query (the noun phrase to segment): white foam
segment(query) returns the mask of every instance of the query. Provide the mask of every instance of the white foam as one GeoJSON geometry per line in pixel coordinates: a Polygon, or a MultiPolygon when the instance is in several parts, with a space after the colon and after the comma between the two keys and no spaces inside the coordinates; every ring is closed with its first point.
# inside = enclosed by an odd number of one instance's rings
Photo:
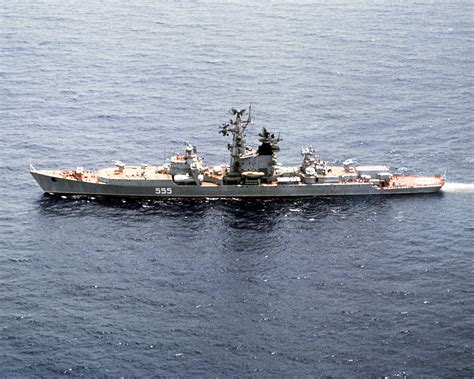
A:
{"type": "Polygon", "coordinates": [[[474,193],[474,183],[455,183],[447,182],[442,188],[443,193],[444,192],[457,193],[474,193]]]}

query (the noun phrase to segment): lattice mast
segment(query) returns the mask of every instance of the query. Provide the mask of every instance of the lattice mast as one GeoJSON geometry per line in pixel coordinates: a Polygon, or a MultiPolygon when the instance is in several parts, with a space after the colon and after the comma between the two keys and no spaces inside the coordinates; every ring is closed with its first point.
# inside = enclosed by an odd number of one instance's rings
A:
{"type": "Polygon", "coordinates": [[[246,113],[246,109],[240,109],[232,108],[231,113],[235,116],[235,120],[230,119],[229,123],[225,123],[221,126],[220,131],[226,137],[229,133],[233,134],[232,144],[228,144],[228,148],[231,153],[230,166],[227,176],[238,176],[242,173],[240,157],[246,152],[245,130],[251,122],[251,109],[249,106],[249,113],[246,119],[241,118],[246,113]]]}

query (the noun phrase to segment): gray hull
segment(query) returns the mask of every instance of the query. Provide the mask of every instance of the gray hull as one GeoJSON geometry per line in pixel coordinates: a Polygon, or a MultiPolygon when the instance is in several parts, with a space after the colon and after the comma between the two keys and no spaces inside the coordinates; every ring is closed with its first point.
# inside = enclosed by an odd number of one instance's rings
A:
{"type": "Polygon", "coordinates": [[[281,198],[331,196],[376,195],[431,193],[439,191],[443,185],[390,188],[381,188],[371,183],[343,183],[309,184],[288,184],[271,186],[255,185],[220,185],[216,186],[184,185],[179,185],[170,180],[121,180],[119,184],[94,183],[71,179],[61,178],[53,176],[46,171],[39,171],[35,170],[30,173],[46,193],[65,195],[102,196],[149,198],[281,198]]]}

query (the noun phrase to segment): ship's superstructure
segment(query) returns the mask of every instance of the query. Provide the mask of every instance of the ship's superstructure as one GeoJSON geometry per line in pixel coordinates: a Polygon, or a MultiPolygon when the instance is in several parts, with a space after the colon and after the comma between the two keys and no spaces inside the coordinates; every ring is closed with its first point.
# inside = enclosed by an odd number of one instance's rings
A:
{"type": "Polygon", "coordinates": [[[263,128],[259,134],[260,144],[256,150],[246,144],[246,128],[252,123],[251,114],[246,115],[246,109],[231,109],[234,118],[220,128],[220,132],[225,136],[232,135],[232,140],[228,147],[230,154],[230,164],[206,166],[197,153],[196,147],[191,144],[186,144],[184,154],[171,157],[170,161],[160,166],[128,166],[119,161],[114,161],[114,167],[93,171],[87,171],[80,167],[73,170],[37,170],[31,167],[31,173],[45,192],[53,194],[63,194],[132,197],[209,198],[250,198],[307,197],[345,195],[396,194],[429,193],[439,191],[444,184],[444,178],[440,176],[403,176],[391,173],[388,167],[383,165],[369,166],[356,166],[352,160],[346,160],[342,166],[332,166],[320,159],[312,146],[301,149],[302,160],[301,165],[296,167],[286,167],[279,164],[277,160],[281,138],[263,128]]]}
{"type": "Polygon", "coordinates": [[[265,182],[271,182],[275,177],[275,168],[277,164],[276,154],[279,150],[278,144],[281,140],[263,128],[259,135],[259,140],[261,144],[256,150],[246,144],[245,135],[246,128],[250,124],[251,120],[250,111],[247,118],[243,120],[246,110],[233,108],[231,111],[235,116],[235,120],[232,119],[221,127],[220,132],[225,136],[232,133],[232,143],[228,145],[231,156],[229,167],[224,179],[224,184],[237,184],[244,180],[258,178],[265,182]]]}

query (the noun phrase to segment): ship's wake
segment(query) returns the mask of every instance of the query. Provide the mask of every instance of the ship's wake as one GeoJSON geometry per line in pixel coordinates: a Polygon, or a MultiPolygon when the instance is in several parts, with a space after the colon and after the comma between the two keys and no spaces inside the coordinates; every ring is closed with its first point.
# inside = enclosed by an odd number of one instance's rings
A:
{"type": "Polygon", "coordinates": [[[455,193],[474,193],[474,183],[455,183],[457,182],[452,183],[448,182],[442,187],[442,191],[444,192],[455,193]]]}

